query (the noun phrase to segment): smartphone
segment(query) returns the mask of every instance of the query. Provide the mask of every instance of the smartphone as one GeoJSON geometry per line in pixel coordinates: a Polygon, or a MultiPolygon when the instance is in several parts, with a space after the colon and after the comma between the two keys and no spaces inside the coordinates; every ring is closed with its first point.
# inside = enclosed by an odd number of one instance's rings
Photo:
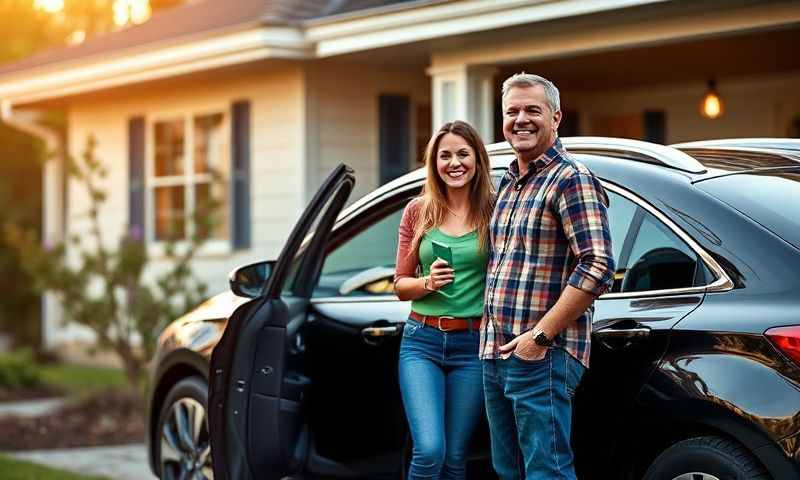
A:
{"type": "MultiPolygon", "coordinates": [[[[446,261],[451,268],[453,268],[452,251],[450,246],[444,244],[436,241],[432,239],[432,248],[434,257],[440,258],[446,261]]],[[[452,291],[455,280],[455,277],[452,282],[444,286],[439,290],[445,293],[449,293],[452,291]]]]}

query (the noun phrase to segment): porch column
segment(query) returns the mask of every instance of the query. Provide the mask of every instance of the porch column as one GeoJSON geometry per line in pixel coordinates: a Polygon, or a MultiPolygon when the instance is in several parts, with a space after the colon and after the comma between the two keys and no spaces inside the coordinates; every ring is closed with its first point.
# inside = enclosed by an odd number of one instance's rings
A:
{"type": "Polygon", "coordinates": [[[495,96],[498,90],[494,84],[494,78],[499,69],[488,66],[470,66],[464,65],[428,68],[428,73],[431,77],[433,98],[433,127],[434,131],[446,122],[456,120],[464,120],[472,124],[487,143],[492,143],[494,136],[494,108],[495,96]]]}
{"type": "Polygon", "coordinates": [[[494,142],[495,113],[494,108],[496,97],[500,91],[500,85],[495,85],[495,77],[500,70],[495,67],[481,66],[470,68],[468,74],[468,117],[470,122],[476,129],[485,143],[489,144],[494,142]]]}
{"type": "MultiPolygon", "coordinates": [[[[45,247],[57,245],[65,240],[64,204],[65,186],[65,164],[63,146],[59,143],[54,145],[48,141],[47,145],[48,153],[53,155],[43,163],[42,190],[43,194],[42,217],[42,239],[45,247]]],[[[42,298],[42,313],[41,336],[42,344],[45,349],[51,349],[57,344],[55,333],[63,329],[63,309],[61,303],[53,293],[45,292],[42,298]]]]}

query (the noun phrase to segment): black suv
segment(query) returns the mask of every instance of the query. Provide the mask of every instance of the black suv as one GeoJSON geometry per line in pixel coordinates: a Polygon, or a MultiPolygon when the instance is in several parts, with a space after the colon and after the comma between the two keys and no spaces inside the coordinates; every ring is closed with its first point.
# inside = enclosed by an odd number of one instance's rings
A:
{"type": "MultiPolygon", "coordinates": [[[[800,479],[800,141],[783,139],[727,140],[665,146],[623,139],[576,137],[563,139],[563,145],[600,177],[610,196],[610,223],[617,269],[612,290],[595,301],[592,364],[577,393],[573,437],[579,479],[800,479]]],[[[402,478],[409,442],[397,382],[398,340],[410,307],[391,293],[398,227],[403,206],[420,192],[424,171],[414,171],[382,187],[342,211],[354,182],[352,172],[342,165],[333,172],[304,212],[277,260],[241,267],[230,275],[231,292],[220,293],[172,324],[161,334],[154,366],[148,437],[151,468],[162,478],[278,478],[297,473],[306,478],[402,478]]],[[[492,478],[485,427],[473,440],[471,478],[492,478]]],[[[506,143],[489,147],[497,181],[513,156],[506,143]]]]}

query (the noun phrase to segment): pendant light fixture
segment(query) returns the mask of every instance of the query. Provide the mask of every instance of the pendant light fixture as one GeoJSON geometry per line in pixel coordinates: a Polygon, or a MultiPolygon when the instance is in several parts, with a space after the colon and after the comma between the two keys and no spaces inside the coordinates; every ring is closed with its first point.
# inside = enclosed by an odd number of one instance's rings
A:
{"type": "Polygon", "coordinates": [[[721,99],[716,89],[716,83],[713,79],[708,81],[708,89],[701,101],[699,108],[701,116],[711,120],[719,118],[724,112],[724,107],[721,99]]]}

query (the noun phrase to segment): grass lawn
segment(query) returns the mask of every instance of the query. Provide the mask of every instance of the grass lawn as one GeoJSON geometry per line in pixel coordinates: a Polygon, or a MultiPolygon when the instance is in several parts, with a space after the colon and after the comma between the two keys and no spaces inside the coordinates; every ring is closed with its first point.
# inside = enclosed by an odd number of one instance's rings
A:
{"type": "Polygon", "coordinates": [[[41,377],[44,382],[62,389],[71,396],[82,396],[106,390],[123,388],[127,386],[124,372],[120,369],[63,364],[39,365],[41,377]]]}
{"type": "Polygon", "coordinates": [[[41,466],[28,462],[14,459],[0,455],[0,471],[4,480],[108,480],[107,477],[101,477],[76,474],[60,470],[53,469],[41,466]]]}

